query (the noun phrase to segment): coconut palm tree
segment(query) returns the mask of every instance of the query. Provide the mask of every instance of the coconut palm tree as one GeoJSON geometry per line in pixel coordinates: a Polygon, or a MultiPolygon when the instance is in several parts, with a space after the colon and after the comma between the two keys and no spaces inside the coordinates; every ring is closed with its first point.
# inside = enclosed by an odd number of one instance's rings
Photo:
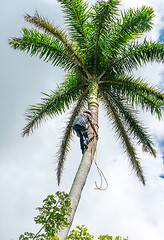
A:
{"type": "MultiPolygon", "coordinates": [[[[135,148],[135,143],[140,144],[145,152],[149,153],[155,157],[156,151],[150,136],[137,117],[138,113],[136,109],[138,106],[143,110],[149,111],[160,119],[162,118],[161,110],[164,103],[164,94],[153,86],[144,81],[142,78],[136,78],[131,71],[149,62],[160,62],[164,60],[164,44],[158,42],[154,42],[146,38],[138,41],[137,39],[152,28],[152,20],[154,16],[154,10],[150,7],[142,6],[141,8],[131,9],[127,11],[119,11],[120,0],[97,1],[93,6],[89,7],[88,3],[84,0],[58,0],[63,10],[66,24],[66,29],[59,28],[36,12],[34,16],[27,14],[24,17],[26,21],[35,26],[39,30],[23,28],[21,37],[14,37],[9,39],[9,43],[12,48],[27,52],[32,56],[37,55],[46,62],[51,62],[53,66],[59,66],[67,71],[65,79],[56,89],[49,94],[44,94],[41,103],[29,107],[26,114],[27,125],[23,129],[22,136],[29,135],[39,126],[42,121],[56,116],[71,108],[71,114],[65,128],[58,153],[57,177],[59,185],[65,160],[70,147],[70,141],[72,137],[72,126],[75,119],[82,109],[87,107],[92,113],[95,127],[98,131],[98,111],[100,102],[105,109],[117,136],[121,140],[122,144],[135,173],[143,184],[145,184],[145,180],[142,169],[135,148]]],[[[96,150],[97,141],[94,137],[91,129],[89,129],[90,137],[89,147],[82,157],[81,162],[70,191],[72,211],[69,219],[70,227],[76,210],[91,166],[94,154],[96,150]]],[[[65,239],[69,229],[65,229],[59,233],[59,239],[65,239]]]]}

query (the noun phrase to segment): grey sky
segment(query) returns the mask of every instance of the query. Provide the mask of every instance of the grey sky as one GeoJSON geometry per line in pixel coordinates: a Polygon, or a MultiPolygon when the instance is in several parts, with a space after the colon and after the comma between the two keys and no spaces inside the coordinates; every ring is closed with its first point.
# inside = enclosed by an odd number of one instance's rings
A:
{"type": "MultiPolygon", "coordinates": [[[[43,200],[48,194],[52,194],[59,190],[69,191],[81,157],[79,146],[79,141],[75,136],[72,146],[73,151],[69,154],[60,188],[56,185],[55,164],[54,158],[67,114],[43,124],[31,137],[21,138],[21,131],[25,123],[23,114],[28,105],[40,102],[41,92],[49,93],[51,89],[55,89],[57,83],[61,82],[64,77],[63,71],[58,68],[53,68],[50,64],[44,63],[36,57],[31,57],[26,54],[9,48],[7,38],[20,35],[21,28],[29,25],[23,21],[23,14],[28,13],[33,14],[36,9],[43,15],[59,25],[63,24],[62,14],[56,0],[24,0],[6,0],[1,3],[0,28],[0,44],[1,48],[0,61],[0,105],[1,119],[0,130],[1,134],[0,141],[0,217],[0,240],[16,240],[24,231],[35,232],[40,228],[35,226],[33,218],[36,214],[35,208],[41,205],[43,200]]],[[[98,144],[98,151],[97,160],[99,165],[104,172],[109,182],[109,189],[104,192],[94,190],[94,181],[100,182],[95,166],[93,165],[81,199],[80,206],[77,212],[73,226],[85,224],[93,235],[105,234],[129,236],[129,240],[163,239],[164,231],[163,225],[164,205],[164,180],[158,177],[164,172],[162,162],[163,146],[158,145],[164,138],[163,123],[159,122],[148,114],[141,115],[153,136],[159,154],[156,160],[142,153],[139,147],[138,151],[147,181],[147,186],[143,187],[132,171],[119,143],[115,138],[111,127],[104,117],[104,112],[100,110],[100,140],[98,144]]],[[[159,1],[136,1],[124,0],[122,5],[126,9],[130,7],[141,6],[141,3],[154,6],[156,14],[154,29],[148,34],[154,39],[158,40],[160,31],[164,26],[163,16],[164,8],[159,1]]],[[[164,66],[155,64],[139,69],[137,74],[142,75],[153,84],[163,85],[164,66]]]]}

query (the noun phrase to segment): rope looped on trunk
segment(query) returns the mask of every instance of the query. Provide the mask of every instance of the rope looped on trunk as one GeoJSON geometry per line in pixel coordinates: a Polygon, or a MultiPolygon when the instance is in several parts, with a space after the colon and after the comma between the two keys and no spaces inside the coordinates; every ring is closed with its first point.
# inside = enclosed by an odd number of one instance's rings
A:
{"type": "Polygon", "coordinates": [[[93,133],[94,134],[93,138],[94,136],[92,148],[91,150],[92,160],[93,162],[93,159],[96,166],[98,172],[100,176],[101,182],[100,187],[98,187],[96,180],[95,182],[95,186],[97,186],[93,189],[97,190],[99,190],[103,191],[107,189],[108,187],[108,182],[103,172],[99,167],[96,160],[97,156],[97,155],[96,140],[97,142],[95,134],[93,133]],[[103,188],[103,178],[105,181],[106,185],[107,186],[103,188]],[[94,151],[94,145],[95,147],[95,154],[94,151]]]}

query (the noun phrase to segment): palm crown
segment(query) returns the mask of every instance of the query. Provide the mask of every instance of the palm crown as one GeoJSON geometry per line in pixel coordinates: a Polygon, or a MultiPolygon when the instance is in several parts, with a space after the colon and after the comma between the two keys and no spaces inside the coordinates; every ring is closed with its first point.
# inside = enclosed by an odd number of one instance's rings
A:
{"type": "Polygon", "coordinates": [[[47,62],[51,62],[53,66],[59,66],[68,72],[63,83],[58,86],[56,90],[44,95],[42,102],[34,106],[30,106],[26,113],[27,125],[24,127],[22,135],[29,135],[41,122],[49,117],[53,117],[63,112],[74,104],[73,108],[65,129],[58,154],[58,164],[57,173],[59,182],[72,134],[72,126],[75,119],[78,114],[87,103],[95,102],[97,105],[99,100],[105,108],[117,135],[120,139],[127,153],[134,170],[141,181],[145,184],[145,180],[143,174],[132,140],[136,139],[137,143],[142,145],[144,151],[156,156],[154,145],[149,135],[143,125],[138,121],[137,116],[136,106],[140,106],[143,110],[149,110],[152,114],[156,114],[160,120],[162,116],[161,111],[164,101],[164,94],[153,86],[151,86],[142,79],[132,75],[132,70],[148,62],[159,61],[163,61],[164,57],[164,43],[150,41],[145,38],[141,43],[136,39],[152,28],[152,20],[154,16],[153,8],[144,6],[140,8],[120,12],[119,9],[120,0],[97,1],[95,5],[89,7],[87,2],[83,0],[58,0],[63,10],[67,27],[67,31],[55,26],[50,22],[36,12],[34,16],[25,15],[25,20],[41,30],[23,28],[21,38],[14,37],[9,40],[9,45],[15,49],[28,52],[31,55],[37,55],[47,62]]]}

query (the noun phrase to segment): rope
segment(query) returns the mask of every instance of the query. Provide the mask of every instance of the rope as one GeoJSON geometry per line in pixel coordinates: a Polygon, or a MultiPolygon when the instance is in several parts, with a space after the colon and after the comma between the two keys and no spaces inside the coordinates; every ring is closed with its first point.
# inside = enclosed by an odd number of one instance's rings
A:
{"type": "MultiPolygon", "coordinates": [[[[93,189],[98,190],[107,190],[108,186],[108,182],[103,172],[99,167],[96,161],[96,157],[94,158],[94,162],[97,168],[97,170],[100,176],[101,180],[101,183],[99,188],[96,181],[95,182],[95,186],[97,186],[93,189]],[[103,182],[103,178],[105,180],[106,186],[105,188],[102,188],[103,182]]],[[[96,156],[97,154],[97,149],[96,151],[96,156]]]]}
{"type": "MultiPolygon", "coordinates": [[[[91,150],[92,160],[93,162],[93,159],[96,166],[99,176],[100,174],[101,183],[99,188],[96,181],[95,182],[95,186],[97,186],[93,189],[98,190],[106,190],[108,187],[108,182],[103,172],[99,167],[96,160],[97,156],[97,149],[95,146],[96,150],[94,154],[93,150],[94,151],[95,140],[96,138],[94,133],[90,133],[87,135],[93,134],[93,139],[94,137],[93,141],[93,145],[91,150]],[[107,186],[103,188],[103,178],[105,181],[106,185],[107,186]],[[95,154],[95,159],[94,157],[95,154]]],[[[97,126],[99,129],[99,125],[98,124],[94,122],[93,124],[97,126]]],[[[87,130],[82,133],[89,131],[87,130]]],[[[75,131],[74,132],[75,134],[75,131]]]]}
{"type": "Polygon", "coordinates": [[[103,191],[107,189],[108,187],[108,182],[103,172],[99,167],[96,160],[97,156],[97,147],[94,155],[94,151],[93,153],[94,150],[95,136],[94,134],[94,137],[92,149],[91,151],[92,155],[92,160],[94,160],[94,162],[97,168],[97,170],[100,176],[101,182],[100,187],[98,187],[96,180],[95,182],[95,186],[97,186],[93,189],[98,190],[99,190],[103,191]],[[105,181],[106,185],[107,186],[103,188],[103,178],[105,181]],[[95,154],[95,158],[94,156],[95,154]]]}

